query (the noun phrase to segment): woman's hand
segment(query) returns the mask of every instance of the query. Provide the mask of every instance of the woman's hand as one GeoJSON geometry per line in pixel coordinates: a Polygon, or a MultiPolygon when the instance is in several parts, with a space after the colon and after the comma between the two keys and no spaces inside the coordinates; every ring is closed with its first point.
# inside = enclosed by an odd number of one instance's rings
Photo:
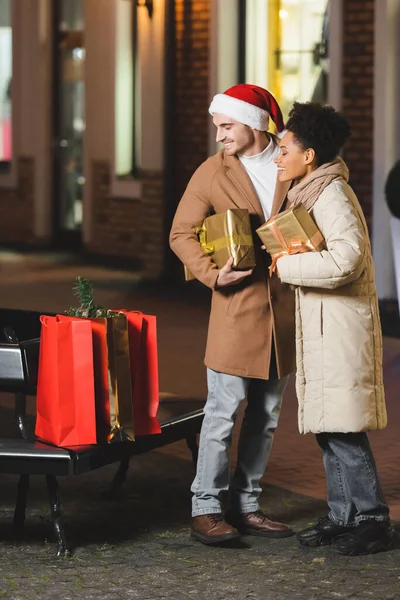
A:
{"type": "MultiPolygon", "coordinates": [[[[277,264],[274,271],[274,272],[279,279],[280,279],[278,268],[277,264]]],[[[267,246],[263,245],[262,244],[261,249],[267,251],[266,247],[267,246]]],[[[279,260],[278,261],[279,263],[279,260]]]]}

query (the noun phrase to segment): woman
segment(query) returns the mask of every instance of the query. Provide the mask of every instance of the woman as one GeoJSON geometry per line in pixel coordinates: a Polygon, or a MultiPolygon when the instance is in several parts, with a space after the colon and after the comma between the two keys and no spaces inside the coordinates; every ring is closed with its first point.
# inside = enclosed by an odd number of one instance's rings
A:
{"type": "Polygon", "coordinates": [[[280,153],[276,159],[279,181],[294,181],[288,197],[292,206],[302,203],[310,213],[324,236],[327,250],[281,257],[276,265],[281,281],[296,286],[296,352],[297,364],[296,387],[299,404],[299,429],[301,433],[314,433],[322,450],[327,483],[327,497],[330,513],[316,524],[298,533],[300,544],[310,546],[332,544],[339,553],[351,555],[367,554],[386,550],[394,544],[388,508],[381,491],[375,462],[365,431],[384,428],[387,422],[382,375],[382,340],[370,243],[367,227],[359,202],[348,183],[348,168],[337,155],[350,135],[350,129],[346,120],[331,107],[310,103],[295,103],[287,124],[287,132],[281,140],[280,153]]]}

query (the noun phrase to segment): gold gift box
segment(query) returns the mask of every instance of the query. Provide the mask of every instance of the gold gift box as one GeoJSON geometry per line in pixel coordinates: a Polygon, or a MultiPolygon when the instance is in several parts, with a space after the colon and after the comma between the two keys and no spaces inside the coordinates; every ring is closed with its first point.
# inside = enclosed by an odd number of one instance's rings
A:
{"type": "Polygon", "coordinates": [[[270,274],[274,271],[278,258],[285,255],[314,251],[320,252],[325,246],[324,239],[321,232],[304,206],[299,204],[278,214],[270,219],[256,231],[268,251],[271,255],[273,260],[272,264],[270,268],[270,274]]]}
{"type": "MultiPolygon", "coordinates": [[[[232,268],[236,270],[247,270],[255,267],[255,255],[249,213],[247,209],[229,209],[225,212],[216,214],[206,218],[201,226],[196,229],[196,233],[198,237],[202,250],[211,257],[212,261],[221,269],[226,264],[230,257],[234,258],[232,268]]],[[[185,267],[185,279],[188,281],[196,277],[185,267]]]]}

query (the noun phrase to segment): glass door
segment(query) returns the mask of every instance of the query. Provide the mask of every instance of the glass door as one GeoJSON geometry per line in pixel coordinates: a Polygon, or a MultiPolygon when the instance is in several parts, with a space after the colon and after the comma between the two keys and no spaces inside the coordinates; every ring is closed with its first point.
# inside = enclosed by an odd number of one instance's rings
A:
{"type": "Polygon", "coordinates": [[[327,0],[281,0],[279,10],[280,32],[280,45],[275,49],[276,63],[276,69],[279,75],[280,85],[281,107],[286,117],[294,101],[310,101],[327,102],[327,35],[328,5],[327,0]]]}
{"type": "Polygon", "coordinates": [[[75,242],[80,244],[83,215],[83,192],[85,180],[83,154],[85,123],[85,98],[84,67],[85,61],[83,0],[55,0],[53,20],[54,24],[54,115],[53,123],[54,141],[54,191],[55,239],[70,247],[75,242]]]}
{"type": "Polygon", "coordinates": [[[246,37],[245,46],[245,79],[247,83],[254,83],[268,88],[275,96],[279,102],[286,120],[289,111],[294,101],[310,101],[327,102],[327,91],[329,63],[328,58],[329,0],[245,0],[246,37]]]}

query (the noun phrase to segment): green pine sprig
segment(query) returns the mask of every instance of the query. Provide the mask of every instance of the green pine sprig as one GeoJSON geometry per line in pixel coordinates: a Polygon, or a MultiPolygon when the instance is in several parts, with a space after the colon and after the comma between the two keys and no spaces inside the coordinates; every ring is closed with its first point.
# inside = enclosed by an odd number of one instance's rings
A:
{"type": "Polygon", "coordinates": [[[118,314],[114,311],[108,310],[95,304],[93,287],[90,281],[81,276],[78,276],[75,281],[72,289],[74,294],[78,298],[79,308],[71,307],[66,311],[66,315],[86,318],[99,318],[112,317],[118,314]]]}

